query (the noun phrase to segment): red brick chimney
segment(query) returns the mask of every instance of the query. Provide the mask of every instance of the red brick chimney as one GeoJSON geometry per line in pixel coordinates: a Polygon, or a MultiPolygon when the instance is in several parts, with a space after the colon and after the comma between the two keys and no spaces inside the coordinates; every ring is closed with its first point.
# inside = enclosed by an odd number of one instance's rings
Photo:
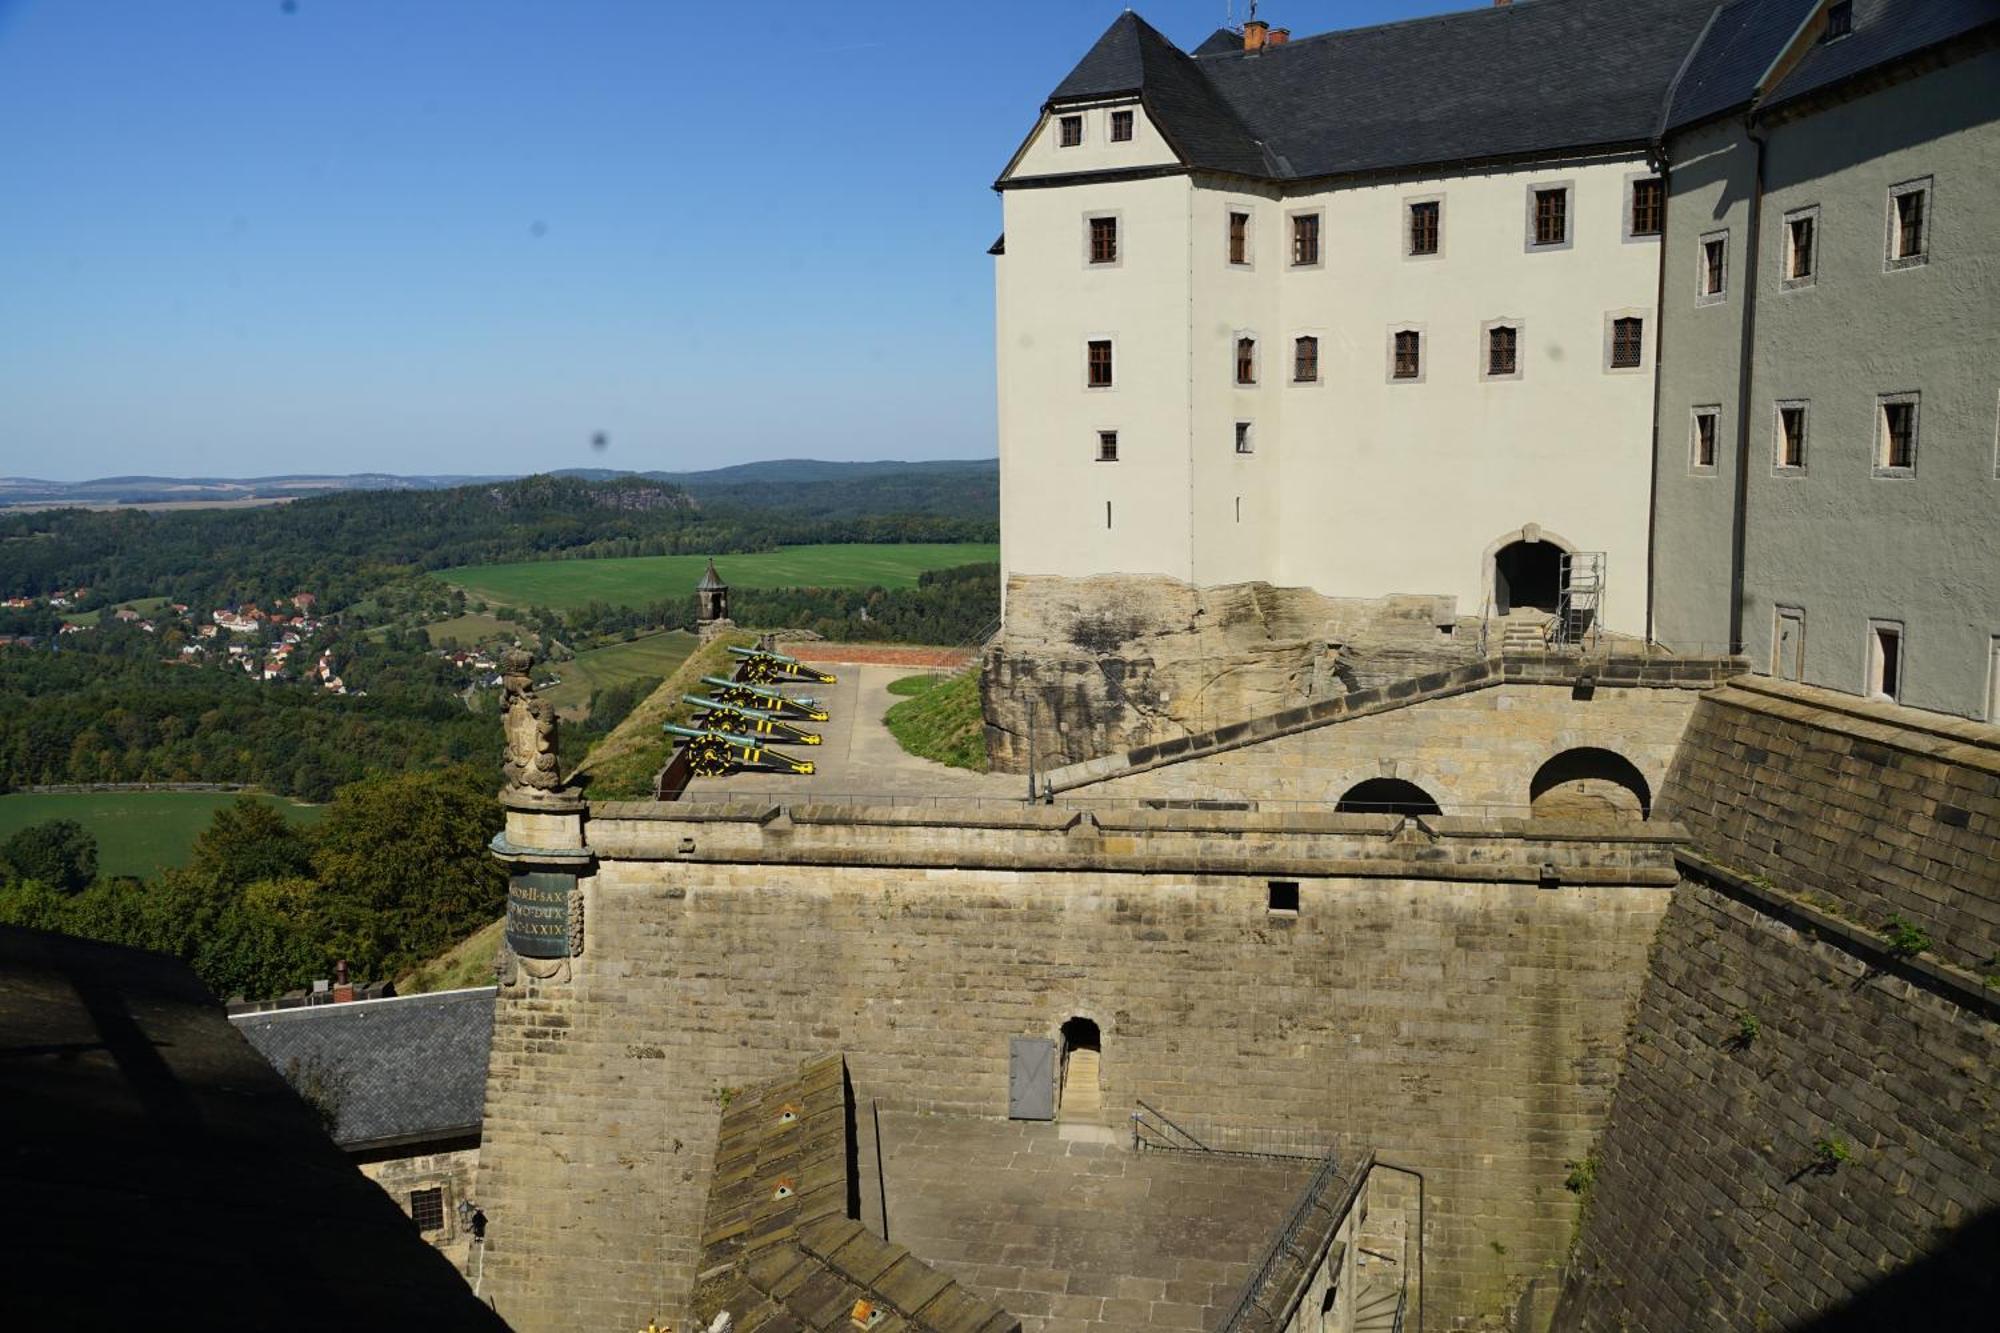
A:
{"type": "Polygon", "coordinates": [[[1288,28],[1276,28],[1270,32],[1267,41],[1267,46],[1272,47],[1280,46],[1288,42],[1291,33],[1288,28]]]}
{"type": "Polygon", "coordinates": [[[1266,45],[1269,26],[1265,21],[1252,19],[1245,23],[1243,28],[1244,50],[1248,52],[1260,51],[1266,45]]]}
{"type": "Polygon", "coordinates": [[[348,962],[344,959],[336,962],[334,981],[332,989],[332,1002],[337,1004],[351,1002],[355,999],[355,992],[350,980],[348,962]]]}

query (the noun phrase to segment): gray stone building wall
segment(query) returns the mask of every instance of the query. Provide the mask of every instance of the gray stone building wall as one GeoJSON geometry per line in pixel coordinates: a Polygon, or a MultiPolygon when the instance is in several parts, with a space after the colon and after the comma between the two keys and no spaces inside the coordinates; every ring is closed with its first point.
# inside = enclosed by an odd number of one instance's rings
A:
{"type": "Polygon", "coordinates": [[[1755,668],[1858,694],[1868,691],[1871,620],[1902,626],[1902,703],[1968,717],[1986,717],[1993,706],[2000,619],[2000,291],[1992,218],[2000,213],[2000,110],[1992,96],[2000,55],[1990,51],[1827,105],[1814,103],[1756,126],[1766,140],[1747,435],[1738,442],[1738,382],[1754,150],[1738,117],[1672,137],[1662,341],[1654,606],[1656,637],[1679,648],[1728,636],[1729,562],[1738,446],[1746,451],[1742,640],[1755,668]],[[1916,465],[1908,475],[1884,475],[1877,466],[1881,395],[1918,395],[1916,465]],[[1892,188],[1928,180],[1926,259],[1918,264],[1889,261],[1892,188]],[[1719,302],[1697,292],[1702,240],[1727,232],[1728,290],[1719,302]],[[1805,466],[1778,467],[1777,415],[1780,404],[1806,407],[1805,466]],[[1700,405],[1720,407],[1714,471],[1690,466],[1690,413],[1700,405]],[[1816,252],[1809,282],[1789,277],[1787,222],[1812,217],[1816,252]],[[1773,651],[1779,609],[1803,619],[1803,655],[1773,651]]]}
{"type": "Polygon", "coordinates": [[[1170,838],[1143,824],[953,828],[937,812],[769,811],[727,820],[659,819],[659,807],[612,806],[590,824],[601,867],[587,882],[587,944],[568,981],[515,980],[498,1004],[478,1194],[490,1217],[483,1289],[516,1329],[640,1325],[653,1309],[682,1309],[698,1263],[700,1218],[719,1110],[732,1091],[796,1066],[801,1052],[845,1051],[860,1102],[989,1117],[1006,1113],[1008,1037],[1052,1034],[1072,1015],[1101,1025],[1105,1103],[1115,1113],[1141,1097],[1164,1110],[1227,1125],[1307,1127],[1420,1164],[1429,1172],[1428,1298],[1433,1328],[1495,1319],[1568,1245],[1575,1203],[1561,1182],[1603,1123],[1644,958],[1673,874],[1655,849],[1580,836],[1564,850],[1518,829],[1401,850],[1383,825],[1334,815],[1321,833],[1188,815],[1170,838]],[[1297,914],[1269,910],[1267,866],[1298,876],[1297,914]],[[1539,866],[1562,861],[1564,888],[1536,887],[1539,866]],[[1600,859],[1600,884],[1572,887],[1600,859]]]}
{"type": "Polygon", "coordinates": [[[472,1241],[471,1229],[459,1216],[458,1204],[477,1201],[473,1191],[479,1155],[477,1145],[432,1151],[405,1150],[358,1158],[359,1170],[379,1185],[408,1216],[412,1211],[412,1195],[416,1190],[441,1190],[443,1217],[440,1228],[422,1234],[434,1247],[444,1252],[464,1272],[470,1272],[472,1241]]]}
{"type": "Polygon", "coordinates": [[[1717,652],[1731,649],[1730,582],[1743,306],[1741,284],[1754,174],[1753,156],[1736,120],[1675,136],[1668,144],[1668,201],[1661,257],[1663,270],[1659,356],[1652,631],[1655,638],[1683,652],[1717,652]],[[1726,239],[1728,271],[1721,300],[1699,295],[1703,241],[1719,235],[1726,239]],[[1717,423],[1713,466],[1697,465],[1693,446],[1694,412],[1714,409],[1717,423]]]}
{"type": "Polygon", "coordinates": [[[1804,680],[1857,694],[1867,689],[1869,621],[1886,619],[1903,627],[1902,703],[1968,717],[1986,717],[1996,643],[2000,643],[2000,295],[2000,100],[2000,53],[1989,53],[1770,128],[1751,417],[1751,457],[1746,524],[1745,648],[1758,665],[1784,675],[1771,650],[1776,606],[1804,611],[1804,680]],[[1894,269],[1885,261],[1892,186],[1923,179],[1931,181],[1926,262],[1894,269]],[[1877,476],[1878,395],[1919,393],[1914,476],[1877,476]],[[1784,218],[1817,208],[1818,270],[1810,285],[1784,279],[1784,218]],[[1774,467],[1774,422],[1778,402],[1807,403],[1806,467],[1795,471],[1774,467]]]}

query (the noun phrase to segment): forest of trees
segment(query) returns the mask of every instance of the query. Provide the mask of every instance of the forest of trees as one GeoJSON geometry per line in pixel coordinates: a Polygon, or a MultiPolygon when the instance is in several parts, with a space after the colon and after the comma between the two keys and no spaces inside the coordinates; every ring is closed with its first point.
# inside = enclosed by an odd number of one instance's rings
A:
{"type": "Polygon", "coordinates": [[[804,543],[993,541],[997,533],[997,477],[975,472],[898,474],[861,481],[731,486],[703,499],[667,483],[631,477],[602,481],[550,476],[432,491],[342,492],[256,510],[170,512],[57,510],[0,517],[0,596],[38,596],[78,585],[92,590],[87,606],[165,595],[200,608],[228,606],[312,590],[326,608],[350,606],[395,577],[461,565],[552,558],[753,551],[804,543]]]}
{"type": "Polygon", "coordinates": [[[489,768],[372,776],[342,787],[319,826],[303,831],[267,802],[246,798],[220,810],[195,843],[190,863],[149,880],[97,877],[91,836],[72,821],[51,821],[25,829],[0,846],[0,923],[46,929],[172,954],[187,962],[216,996],[274,996],[331,974],[335,961],[346,959],[359,979],[390,979],[437,955],[502,914],[507,876],[486,845],[503,823],[489,768]]]}

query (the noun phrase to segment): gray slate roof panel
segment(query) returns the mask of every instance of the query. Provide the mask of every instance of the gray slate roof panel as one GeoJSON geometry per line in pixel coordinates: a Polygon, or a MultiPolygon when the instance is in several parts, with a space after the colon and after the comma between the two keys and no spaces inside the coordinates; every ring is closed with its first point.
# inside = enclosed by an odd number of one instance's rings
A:
{"type": "Polygon", "coordinates": [[[297,1085],[297,1070],[325,1070],[337,1090],[338,1116],[332,1138],[345,1147],[402,1137],[455,1134],[477,1129],[481,1122],[496,989],[488,988],[236,1015],[230,1021],[279,1073],[297,1085]]]}
{"type": "Polygon", "coordinates": [[[1818,0],[1736,0],[1718,7],[1715,16],[1675,90],[1665,123],[1668,129],[1683,127],[1748,103],[1756,84],[1818,0]]]}
{"type": "Polygon", "coordinates": [[[1776,105],[1856,74],[2000,21],[2000,0],[1854,0],[1852,34],[1830,43],[1814,45],[1769,98],[1766,105],[1776,105]]]}

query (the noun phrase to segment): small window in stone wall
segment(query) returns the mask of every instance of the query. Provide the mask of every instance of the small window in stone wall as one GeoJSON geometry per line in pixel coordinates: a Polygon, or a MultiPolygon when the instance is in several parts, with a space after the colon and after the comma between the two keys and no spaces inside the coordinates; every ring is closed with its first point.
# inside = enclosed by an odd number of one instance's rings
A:
{"type": "Polygon", "coordinates": [[[1300,887],[1298,881],[1267,881],[1267,908],[1271,913],[1296,914],[1300,907],[1300,887]]]}
{"type": "Polygon", "coordinates": [[[444,1192],[441,1187],[411,1191],[410,1204],[411,1215],[419,1232],[426,1233],[443,1230],[444,1224],[444,1192]]]}

